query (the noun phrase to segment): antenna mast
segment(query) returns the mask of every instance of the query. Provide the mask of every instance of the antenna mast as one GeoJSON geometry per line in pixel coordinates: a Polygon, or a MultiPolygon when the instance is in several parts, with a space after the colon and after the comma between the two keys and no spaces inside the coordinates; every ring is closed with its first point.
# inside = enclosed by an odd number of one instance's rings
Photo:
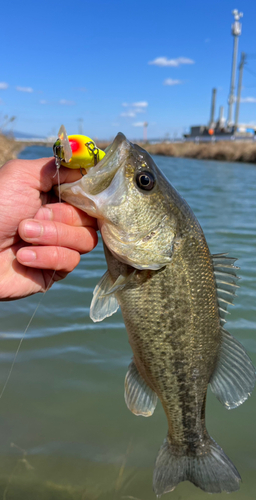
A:
{"type": "Polygon", "coordinates": [[[232,68],[231,79],[230,92],[228,102],[229,106],[228,111],[228,115],[227,124],[230,128],[233,124],[232,116],[233,118],[233,106],[235,99],[234,93],[235,89],[235,80],[236,72],[237,58],[238,42],[238,38],[241,34],[241,30],[242,26],[239,21],[243,16],[242,12],[239,13],[237,9],[231,11],[234,16],[234,22],[232,25],[232,34],[234,37],[233,51],[232,68]]]}

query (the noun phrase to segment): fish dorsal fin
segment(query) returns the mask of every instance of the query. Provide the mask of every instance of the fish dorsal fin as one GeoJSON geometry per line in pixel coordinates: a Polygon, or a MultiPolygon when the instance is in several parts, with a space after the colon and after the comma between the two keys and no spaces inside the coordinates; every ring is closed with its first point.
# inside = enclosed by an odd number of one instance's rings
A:
{"type": "Polygon", "coordinates": [[[211,256],[213,265],[217,292],[219,311],[221,327],[226,322],[225,318],[225,314],[230,314],[227,310],[228,305],[233,305],[233,301],[236,296],[235,290],[239,287],[236,282],[240,279],[236,274],[236,270],[240,268],[233,265],[237,258],[228,257],[228,254],[216,254],[211,256]]]}
{"type": "Polygon", "coordinates": [[[126,404],[128,408],[133,413],[138,416],[148,417],[152,415],[155,409],[157,402],[158,398],[156,394],[146,383],[139,373],[134,361],[130,365],[127,373],[125,379],[125,393],[124,395],[126,404]]]}
{"type": "Polygon", "coordinates": [[[102,277],[99,282],[96,286],[93,293],[93,297],[90,308],[90,318],[95,322],[99,322],[112,315],[118,310],[119,306],[118,302],[113,292],[108,293],[112,287],[113,289],[113,282],[110,276],[109,270],[102,277]]]}
{"type": "Polygon", "coordinates": [[[255,369],[243,346],[228,332],[223,328],[221,328],[222,338],[218,362],[210,381],[210,386],[217,399],[228,409],[232,409],[240,405],[246,400],[253,390],[255,383],[255,369]]]}

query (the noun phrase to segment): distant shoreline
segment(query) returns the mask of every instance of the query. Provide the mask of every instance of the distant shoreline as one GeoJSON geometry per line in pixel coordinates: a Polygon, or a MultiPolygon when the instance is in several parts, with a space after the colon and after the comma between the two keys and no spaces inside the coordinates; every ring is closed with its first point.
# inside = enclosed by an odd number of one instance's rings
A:
{"type": "MultiPolygon", "coordinates": [[[[138,143],[138,144],[152,155],[157,155],[173,157],[181,157],[186,158],[233,162],[256,163],[256,143],[237,141],[238,142],[224,141],[220,141],[216,142],[198,143],[191,142],[169,143],[148,144],[138,143]]],[[[104,149],[110,144],[105,141],[97,141],[97,146],[102,149],[104,149]]]]}
{"type": "Polygon", "coordinates": [[[150,144],[142,145],[150,154],[174,157],[179,157],[210,160],[234,162],[255,163],[256,165],[256,143],[223,141],[212,143],[202,143],[197,144],[193,142],[174,143],[166,144],[168,143],[150,144]]]}
{"type": "MultiPolygon", "coordinates": [[[[220,161],[239,162],[252,163],[256,164],[256,143],[240,142],[233,142],[221,141],[214,143],[197,143],[191,142],[147,144],[137,143],[143,148],[153,155],[159,155],[164,156],[189,158],[220,161]]],[[[0,166],[4,164],[8,160],[16,158],[20,151],[27,147],[33,145],[30,143],[16,142],[13,138],[9,138],[3,135],[0,135],[0,166]]],[[[97,146],[103,150],[111,143],[107,141],[97,141],[97,146]]],[[[51,144],[40,144],[43,145],[51,146],[51,144]]]]}

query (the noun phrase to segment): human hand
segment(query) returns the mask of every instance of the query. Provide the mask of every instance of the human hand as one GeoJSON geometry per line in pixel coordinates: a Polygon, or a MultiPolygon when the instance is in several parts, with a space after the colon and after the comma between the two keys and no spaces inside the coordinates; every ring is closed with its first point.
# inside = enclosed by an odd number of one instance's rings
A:
{"type": "MultiPolygon", "coordinates": [[[[7,300],[18,299],[39,292],[44,292],[55,281],[62,279],[77,266],[80,260],[80,255],[90,251],[97,245],[96,220],[79,210],[65,203],[58,203],[56,198],[50,192],[53,186],[58,183],[54,159],[43,158],[36,160],[12,160],[0,168],[0,300],[7,300]]],[[[60,167],[60,182],[72,182],[81,177],[80,171],[60,167]]]]}

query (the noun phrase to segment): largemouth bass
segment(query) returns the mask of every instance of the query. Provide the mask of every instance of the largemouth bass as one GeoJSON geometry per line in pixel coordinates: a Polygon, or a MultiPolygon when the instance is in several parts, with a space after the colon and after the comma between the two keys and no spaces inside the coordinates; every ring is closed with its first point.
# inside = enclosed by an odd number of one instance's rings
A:
{"type": "Polygon", "coordinates": [[[90,311],[91,318],[95,321],[100,321],[116,312],[120,305],[134,357],[125,379],[125,400],[128,407],[135,415],[152,416],[159,398],[165,412],[168,423],[168,434],[157,456],[153,478],[153,489],[158,496],[172,490],[182,481],[189,480],[203,490],[211,493],[236,491],[239,487],[240,476],[234,465],[208,433],[205,424],[205,408],[208,383],[221,403],[228,409],[235,408],[246,400],[252,391],[255,381],[255,370],[242,345],[224,329],[226,306],[233,301],[237,284],[235,260],[223,254],[211,255],[202,230],[191,209],[160,171],[146,151],[128,141],[119,133],[103,160],[78,182],[61,185],[60,192],[62,199],[96,217],[104,243],[108,270],[95,288],[90,311]]]}

